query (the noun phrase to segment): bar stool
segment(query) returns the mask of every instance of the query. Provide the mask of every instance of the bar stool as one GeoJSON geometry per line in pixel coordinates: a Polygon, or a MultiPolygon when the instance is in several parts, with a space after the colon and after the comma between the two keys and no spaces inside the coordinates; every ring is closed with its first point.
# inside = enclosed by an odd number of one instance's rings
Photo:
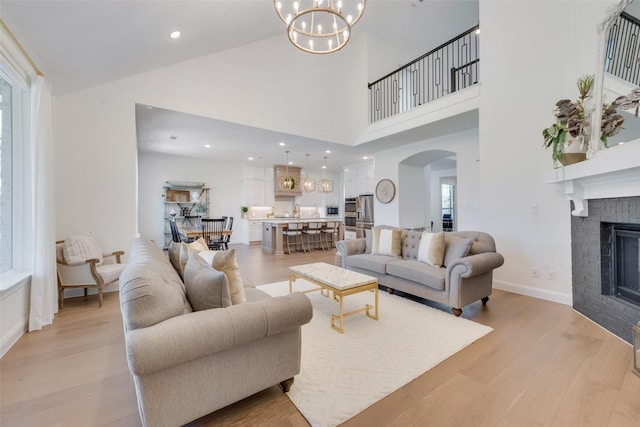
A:
{"type": "Polygon", "coordinates": [[[322,242],[322,238],[321,223],[317,222],[310,222],[307,224],[307,228],[303,229],[302,233],[307,236],[307,246],[310,250],[314,248],[314,245],[319,245],[322,250],[325,250],[322,242]]]}
{"type": "Polygon", "coordinates": [[[303,223],[288,223],[284,229],[282,234],[286,237],[286,241],[288,254],[291,254],[290,244],[294,246],[299,245],[302,247],[303,252],[306,252],[302,235],[303,223]]]}
{"type": "Polygon", "coordinates": [[[327,249],[330,249],[335,246],[334,243],[337,236],[338,230],[338,222],[327,222],[324,228],[321,229],[322,235],[326,238],[322,239],[327,245],[327,249]]]}

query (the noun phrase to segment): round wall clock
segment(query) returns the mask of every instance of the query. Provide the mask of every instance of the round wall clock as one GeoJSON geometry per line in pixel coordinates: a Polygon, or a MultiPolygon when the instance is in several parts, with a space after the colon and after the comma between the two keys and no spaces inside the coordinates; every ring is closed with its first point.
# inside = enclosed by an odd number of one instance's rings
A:
{"type": "Polygon", "coordinates": [[[375,193],[378,200],[382,203],[388,203],[392,201],[395,196],[395,192],[396,190],[393,181],[386,179],[382,179],[377,183],[375,193]]]}

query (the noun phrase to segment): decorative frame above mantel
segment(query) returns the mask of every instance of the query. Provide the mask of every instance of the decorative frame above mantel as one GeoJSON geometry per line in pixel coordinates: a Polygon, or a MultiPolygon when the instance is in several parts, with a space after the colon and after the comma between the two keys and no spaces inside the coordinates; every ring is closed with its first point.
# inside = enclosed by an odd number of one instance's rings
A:
{"type": "Polygon", "coordinates": [[[605,74],[605,65],[609,30],[618,17],[628,5],[635,0],[621,0],[618,4],[611,6],[608,10],[605,19],[598,24],[597,29],[597,38],[598,42],[596,67],[594,77],[594,87],[593,91],[594,101],[594,110],[591,119],[591,137],[587,154],[587,159],[591,159],[595,157],[597,153],[606,149],[603,145],[600,139],[600,134],[602,119],[602,114],[605,74]]]}

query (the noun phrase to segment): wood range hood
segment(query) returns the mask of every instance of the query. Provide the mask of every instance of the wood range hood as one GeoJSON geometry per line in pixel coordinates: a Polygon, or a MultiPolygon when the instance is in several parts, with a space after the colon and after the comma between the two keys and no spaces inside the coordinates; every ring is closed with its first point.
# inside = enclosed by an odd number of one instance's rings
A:
{"type": "Polygon", "coordinates": [[[275,173],[275,195],[277,198],[282,197],[294,197],[302,195],[301,168],[299,167],[283,165],[274,165],[275,173]],[[283,185],[284,179],[288,176],[293,178],[295,184],[292,189],[288,189],[283,185]]]}

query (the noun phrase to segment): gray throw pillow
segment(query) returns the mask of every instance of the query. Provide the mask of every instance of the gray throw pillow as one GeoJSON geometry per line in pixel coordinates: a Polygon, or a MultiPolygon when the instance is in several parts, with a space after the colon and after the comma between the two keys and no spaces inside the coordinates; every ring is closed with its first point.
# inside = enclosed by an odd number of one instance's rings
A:
{"type": "Polygon", "coordinates": [[[445,235],[445,243],[444,266],[446,267],[460,258],[466,257],[469,252],[473,243],[473,238],[464,238],[456,236],[449,235],[448,233],[444,233],[445,235]]]}
{"type": "Polygon", "coordinates": [[[371,229],[365,229],[365,253],[369,255],[372,251],[373,245],[373,230],[371,229]]]}
{"type": "Polygon", "coordinates": [[[230,291],[227,279],[224,273],[216,270],[202,259],[195,250],[189,250],[189,255],[184,272],[184,282],[186,290],[186,296],[194,311],[216,308],[226,307],[231,305],[231,300],[230,291]]]}

